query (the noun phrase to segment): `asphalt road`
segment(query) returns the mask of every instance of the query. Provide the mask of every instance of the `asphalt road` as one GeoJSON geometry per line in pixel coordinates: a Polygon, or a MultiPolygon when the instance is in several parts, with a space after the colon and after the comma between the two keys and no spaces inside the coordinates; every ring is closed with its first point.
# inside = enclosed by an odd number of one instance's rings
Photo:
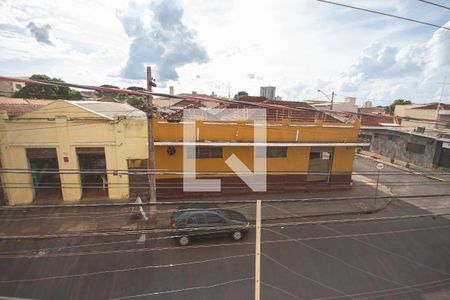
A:
{"type": "MultiPolygon", "coordinates": [[[[226,238],[194,241],[189,247],[179,247],[164,234],[157,234],[37,240],[0,241],[0,296],[34,299],[251,299],[254,293],[254,232],[250,231],[243,241],[233,242],[226,238]]],[[[376,215],[328,217],[339,221],[357,218],[366,219],[356,222],[265,227],[262,234],[261,281],[261,299],[450,299],[450,220],[442,217],[434,218],[430,217],[369,221],[368,219],[428,214],[427,210],[403,201],[394,201],[389,207],[376,215]]],[[[395,176],[381,175],[396,194],[449,193],[448,186],[425,184],[429,179],[413,175],[395,176]],[[404,185],[396,185],[388,182],[401,181],[404,185]]],[[[355,170],[372,169],[371,161],[356,159],[355,170]]]]}

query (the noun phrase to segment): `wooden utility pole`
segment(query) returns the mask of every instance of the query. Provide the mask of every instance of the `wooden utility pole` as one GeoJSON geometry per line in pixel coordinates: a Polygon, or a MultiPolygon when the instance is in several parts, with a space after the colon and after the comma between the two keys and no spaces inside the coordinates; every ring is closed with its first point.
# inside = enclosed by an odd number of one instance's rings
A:
{"type": "MultiPolygon", "coordinates": [[[[147,98],[147,105],[146,109],[148,133],[148,158],[147,162],[148,182],[148,198],[148,202],[155,205],[149,205],[149,213],[150,221],[155,223],[157,220],[157,208],[155,204],[157,200],[156,195],[156,185],[154,145],[153,124],[153,96],[149,95],[147,98]]],[[[153,80],[151,66],[147,66],[147,90],[151,92],[153,87],[156,86],[153,80]]]]}
{"type": "Polygon", "coordinates": [[[332,91],[331,102],[330,110],[333,110],[333,106],[334,102],[335,93],[336,92],[332,91]]]}
{"type": "Polygon", "coordinates": [[[256,203],[256,232],[255,253],[255,300],[260,300],[260,255],[261,233],[261,200],[257,200],[256,203]]]}

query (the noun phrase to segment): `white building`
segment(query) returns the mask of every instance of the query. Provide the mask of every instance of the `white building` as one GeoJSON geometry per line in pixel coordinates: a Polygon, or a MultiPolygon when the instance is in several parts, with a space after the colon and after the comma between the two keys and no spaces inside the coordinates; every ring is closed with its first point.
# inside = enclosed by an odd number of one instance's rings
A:
{"type": "Polygon", "coordinates": [[[276,87],[274,86],[268,86],[264,87],[260,87],[260,96],[264,97],[270,100],[274,100],[276,99],[275,97],[276,87]]]}

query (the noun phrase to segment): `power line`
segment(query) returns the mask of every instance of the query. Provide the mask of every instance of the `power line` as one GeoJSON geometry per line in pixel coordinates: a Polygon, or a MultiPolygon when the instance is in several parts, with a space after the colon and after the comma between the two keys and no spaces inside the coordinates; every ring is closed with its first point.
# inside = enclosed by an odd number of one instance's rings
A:
{"type": "MultiPolygon", "coordinates": [[[[221,226],[219,227],[201,227],[185,229],[152,229],[130,230],[95,232],[87,232],[72,234],[60,234],[38,235],[30,235],[0,236],[0,240],[42,239],[61,238],[86,237],[91,237],[95,236],[99,237],[106,236],[117,236],[134,235],[152,233],[171,233],[188,231],[209,230],[223,230],[228,229],[227,226],[221,226]]],[[[367,218],[336,219],[317,221],[310,221],[288,222],[272,223],[264,224],[264,228],[277,227],[284,227],[293,226],[310,225],[335,224],[369,222],[384,221],[392,221],[413,219],[431,217],[434,219],[440,216],[445,216],[450,215],[450,212],[440,213],[442,212],[434,212],[436,213],[408,215],[381,217],[367,218]]],[[[246,228],[254,228],[254,225],[250,225],[246,228]]]]}
{"type": "MultiPolygon", "coordinates": [[[[34,209],[67,208],[77,208],[100,207],[126,207],[156,205],[174,205],[179,206],[183,204],[229,204],[250,203],[254,204],[256,200],[252,199],[246,199],[242,200],[231,200],[211,201],[207,200],[197,201],[175,201],[159,202],[155,204],[147,203],[115,203],[84,204],[77,204],[37,205],[15,206],[0,206],[0,211],[9,211],[27,209],[34,209]]],[[[302,203],[307,202],[321,202],[328,201],[351,200],[373,199],[373,196],[364,196],[350,197],[317,198],[298,198],[276,199],[264,199],[262,204],[269,203],[298,202],[302,203]]],[[[377,199],[399,199],[422,198],[448,197],[450,194],[446,193],[442,193],[440,194],[427,194],[405,195],[385,196],[381,196],[377,199]]]]}
{"type": "Polygon", "coordinates": [[[186,262],[178,263],[173,263],[161,265],[149,265],[137,267],[99,271],[65,275],[52,276],[33,278],[24,279],[0,280],[0,284],[11,283],[34,282],[39,281],[71,278],[82,277],[99,275],[123,272],[129,272],[141,270],[152,269],[156,269],[171,268],[183,266],[193,265],[205,263],[215,262],[223,260],[235,259],[236,258],[251,257],[255,254],[241,254],[243,255],[238,255],[222,257],[215,258],[195,261],[186,262]]]}
{"type": "MultiPolygon", "coordinates": [[[[312,241],[321,240],[340,239],[377,236],[382,235],[399,234],[424,231],[445,229],[450,228],[450,224],[443,226],[422,227],[399,230],[395,230],[365,233],[345,234],[322,236],[314,237],[271,240],[262,241],[262,244],[273,244],[286,243],[298,241],[312,241]]],[[[121,241],[85,244],[69,246],[53,247],[47,247],[35,249],[15,251],[10,251],[0,252],[0,259],[9,258],[41,258],[52,257],[53,253],[48,253],[48,251],[60,251],[60,250],[77,248],[114,245],[119,244],[136,243],[137,239],[130,239],[121,241]],[[42,251],[47,253],[41,256],[35,257],[42,251]]],[[[143,248],[142,250],[155,251],[161,251],[173,249],[178,250],[186,249],[176,246],[174,247],[150,248],[143,248]]],[[[58,256],[85,255],[90,255],[86,252],[67,252],[63,253],[54,253],[58,256]]],[[[195,248],[199,247],[202,248],[210,246],[213,247],[219,247],[224,244],[213,244],[215,245],[207,245],[193,246],[186,248],[187,249],[195,248]]],[[[244,246],[253,244],[250,242],[237,243],[225,244],[226,245],[244,246]]],[[[156,238],[146,238],[146,241],[169,239],[172,237],[158,237],[156,238]]],[[[108,254],[112,252],[106,250],[104,251],[98,251],[93,254],[108,254]]],[[[136,249],[136,252],[141,252],[142,249],[136,249]]],[[[267,230],[264,227],[263,230],[267,230]]],[[[127,251],[128,249],[123,250],[127,251]]]]}
{"type": "Polygon", "coordinates": [[[445,29],[446,30],[450,30],[450,28],[442,26],[437,25],[430,23],[414,19],[404,17],[386,13],[374,10],[368,9],[363,8],[349,5],[330,1],[324,0],[315,0],[321,2],[335,5],[345,7],[372,13],[390,17],[400,19],[425,25],[437,28],[445,29]]]}
{"type": "Polygon", "coordinates": [[[439,4],[434,2],[423,0],[418,0],[418,1],[429,4],[435,6],[450,10],[450,7],[439,4]]]}
{"type": "Polygon", "coordinates": [[[348,298],[348,294],[336,288],[334,288],[322,282],[316,280],[300,273],[283,264],[277,260],[270,256],[264,253],[261,253],[262,255],[263,256],[271,261],[284,268],[284,269],[297,276],[313,282],[317,284],[340,294],[348,298]]]}
{"type": "Polygon", "coordinates": [[[129,299],[133,298],[146,297],[158,295],[162,295],[176,293],[184,292],[188,291],[197,290],[208,289],[227,285],[245,281],[252,280],[255,278],[253,277],[246,277],[248,278],[244,278],[222,282],[215,284],[211,285],[207,285],[192,287],[180,289],[164,291],[148,293],[133,295],[120,297],[112,298],[109,300],[129,299]]]}
{"type": "MultiPolygon", "coordinates": [[[[402,286],[403,284],[397,281],[389,279],[371,272],[349,263],[342,259],[331,254],[321,250],[313,246],[307,244],[301,241],[294,241],[297,243],[304,247],[305,247],[318,253],[333,259],[353,269],[363,273],[386,282],[394,283],[394,284],[402,286]]],[[[287,238],[293,238],[287,234],[281,233],[271,229],[266,229],[269,231],[284,237],[287,238]]]]}
{"type": "MultiPolygon", "coordinates": [[[[411,263],[417,265],[424,267],[435,272],[442,273],[440,274],[450,275],[449,273],[429,266],[420,262],[416,260],[414,260],[406,256],[390,251],[366,241],[362,240],[357,237],[349,237],[353,240],[355,240],[365,245],[378,250],[389,254],[398,257],[411,263]]],[[[339,234],[343,234],[342,232],[338,230],[325,225],[320,225],[321,227],[326,228],[326,229],[339,234]]],[[[448,226],[444,226],[446,227],[450,227],[450,225],[448,226]]]]}
{"type": "MultiPolygon", "coordinates": [[[[450,282],[450,278],[446,278],[441,280],[431,281],[423,283],[405,286],[406,287],[401,287],[386,289],[382,289],[365,292],[356,293],[350,294],[349,295],[353,297],[362,296],[366,295],[377,294],[395,291],[407,289],[413,287],[421,287],[425,289],[429,287],[423,287],[424,286],[430,286],[430,288],[434,287],[437,285],[449,284],[450,282]]],[[[332,296],[330,297],[313,298],[313,300],[330,300],[339,299],[347,297],[348,296],[332,296]]],[[[381,296],[396,295],[394,294],[385,294],[387,295],[383,295],[381,296]]],[[[360,298],[358,297],[358,299],[371,299],[369,298],[360,298]]],[[[407,292],[411,292],[409,291],[404,291],[407,292]]]]}
{"type": "Polygon", "coordinates": [[[282,292],[282,293],[287,295],[295,299],[302,300],[304,299],[302,298],[301,298],[287,291],[286,290],[276,286],[269,284],[265,282],[261,281],[261,285],[263,285],[276,290],[282,292]]]}

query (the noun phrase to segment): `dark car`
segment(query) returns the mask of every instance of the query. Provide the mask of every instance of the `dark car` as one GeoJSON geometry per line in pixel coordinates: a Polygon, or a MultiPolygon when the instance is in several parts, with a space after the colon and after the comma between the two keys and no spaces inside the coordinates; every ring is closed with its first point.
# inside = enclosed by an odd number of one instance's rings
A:
{"type": "Polygon", "coordinates": [[[193,238],[224,236],[229,235],[231,239],[237,241],[242,239],[247,231],[248,231],[249,223],[246,217],[240,213],[232,210],[211,208],[205,209],[197,209],[189,208],[184,210],[178,211],[172,214],[171,221],[171,227],[175,229],[184,229],[175,232],[171,235],[178,241],[179,245],[184,246],[188,245],[193,238]]]}

